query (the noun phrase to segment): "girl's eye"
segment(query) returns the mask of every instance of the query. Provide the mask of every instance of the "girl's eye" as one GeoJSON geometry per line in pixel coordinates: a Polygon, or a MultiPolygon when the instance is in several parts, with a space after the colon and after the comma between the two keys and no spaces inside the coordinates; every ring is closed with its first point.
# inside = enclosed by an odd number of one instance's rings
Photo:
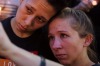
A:
{"type": "Polygon", "coordinates": [[[48,40],[54,40],[54,37],[52,36],[47,37],[50,39],[48,40]]]}
{"type": "Polygon", "coordinates": [[[65,38],[69,37],[69,36],[65,34],[61,34],[60,36],[61,38],[65,38]]]}

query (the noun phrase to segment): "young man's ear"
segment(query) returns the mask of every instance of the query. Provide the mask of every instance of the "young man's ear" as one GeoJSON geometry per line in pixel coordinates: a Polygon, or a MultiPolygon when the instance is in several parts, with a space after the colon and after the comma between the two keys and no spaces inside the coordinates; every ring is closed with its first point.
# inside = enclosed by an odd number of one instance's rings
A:
{"type": "Polygon", "coordinates": [[[92,34],[88,34],[85,38],[85,41],[84,46],[88,46],[92,43],[93,39],[94,38],[92,34]]]}

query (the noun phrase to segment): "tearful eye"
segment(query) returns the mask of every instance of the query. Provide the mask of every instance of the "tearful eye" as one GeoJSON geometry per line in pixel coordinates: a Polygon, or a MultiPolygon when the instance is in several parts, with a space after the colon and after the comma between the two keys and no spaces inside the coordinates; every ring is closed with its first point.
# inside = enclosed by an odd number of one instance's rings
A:
{"type": "Polygon", "coordinates": [[[54,40],[54,37],[52,36],[48,36],[49,40],[54,40]]]}
{"type": "Polygon", "coordinates": [[[65,34],[61,34],[60,36],[61,38],[65,38],[69,37],[69,36],[65,34]]]}

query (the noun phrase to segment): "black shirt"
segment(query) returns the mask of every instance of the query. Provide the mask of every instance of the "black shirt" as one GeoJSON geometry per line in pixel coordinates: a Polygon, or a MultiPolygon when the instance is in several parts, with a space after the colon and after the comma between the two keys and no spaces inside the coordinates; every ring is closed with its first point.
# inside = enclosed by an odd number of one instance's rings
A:
{"type": "Polygon", "coordinates": [[[16,35],[13,31],[11,27],[11,19],[14,17],[9,17],[11,18],[8,18],[2,21],[2,24],[8,36],[11,41],[12,42],[17,46],[22,48],[30,52],[34,53],[38,55],[44,56],[44,57],[52,60],[57,61],[53,55],[50,49],[48,40],[47,35],[47,34],[46,30],[42,28],[37,30],[30,36],[26,38],[21,38],[16,35]]]}

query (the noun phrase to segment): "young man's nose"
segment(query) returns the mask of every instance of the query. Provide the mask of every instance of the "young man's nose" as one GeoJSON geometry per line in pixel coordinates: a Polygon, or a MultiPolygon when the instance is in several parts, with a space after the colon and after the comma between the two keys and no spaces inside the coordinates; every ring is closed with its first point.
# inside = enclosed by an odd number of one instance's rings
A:
{"type": "Polygon", "coordinates": [[[30,25],[34,24],[34,22],[35,16],[28,16],[25,21],[25,23],[27,26],[30,25]]]}
{"type": "Polygon", "coordinates": [[[60,48],[61,48],[61,41],[59,39],[55,39],[52,47],[55,49],[60,48]]]}

